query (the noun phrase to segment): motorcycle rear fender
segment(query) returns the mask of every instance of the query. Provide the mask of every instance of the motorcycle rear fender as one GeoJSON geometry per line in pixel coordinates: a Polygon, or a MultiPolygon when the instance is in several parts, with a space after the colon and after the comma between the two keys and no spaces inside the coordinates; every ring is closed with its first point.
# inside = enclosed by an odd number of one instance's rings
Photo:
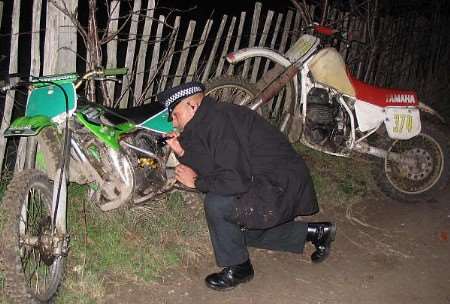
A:
{"type": "Polygon", "coordinates": [[[98,139],[104,143],[110,148],[116,151],[120,148],[119,140],[122,135],[133,132],[137,126],[130,122],[127,122],[113,126],[109,126],[101,124],[97,124],[88,120],[82,113],[76,112],[76,116],[79,122],[87,129],[95,135],[98,139]]]}
{"type": "MultiPolygon", "coordinates": [[[[235,52],[229,53],[226,58],[230,64],[236,64],[244,60],[255,57],[261,57],[266,58],[279,64],[285,68],[287,68],[292,65],[289,59],[273,49],[261,47],[253,47],[251,48],[244,48],[239,50],[235,52]]],[[[295,99],[293,100],[298,100],[298,78],[296,74],[293,79],[294,79],[294,95],[295,99]]]]}
{"type": "Polygon", "coordinates": [[[3,135],[6,137],[23,136],[25,137],[38,135],[40,131],[46,127],[55,125],[49,117],[42,115],[38,115],[34,116],[26,116],[20,117],[14,120],[9,127],[5,131],[3,135]]]}
{"type": "Polygon", "coordinates": [[[433,109],[425,104],[421,102],[419,102],[418,106],[417,106],[419,110],[423,111],[424,112],[428,113],[437,117],[441,122],[445,124],[446,122],[444,118],[440,115],[438,114],[436,110],[433,109]]]}

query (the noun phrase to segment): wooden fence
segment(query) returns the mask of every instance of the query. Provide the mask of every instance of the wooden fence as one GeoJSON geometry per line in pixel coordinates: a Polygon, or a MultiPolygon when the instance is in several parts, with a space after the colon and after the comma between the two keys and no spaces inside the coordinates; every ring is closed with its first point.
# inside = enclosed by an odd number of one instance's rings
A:
{"type": "MultiPolygon", "coordinates": [[[[263,9],[262,3],[256,3],[253,12],[243,12],[236,16],[224,15],[220,18],[206,21],[186,20],[179,16],[155,15],[155,0],[134,0],[132,12],[145,12],[145,19],[135,15],[125,21],[119,18],[121,0],[111,0],[109,5],[111,22],[107,31],[114,32],[121,28],[127,28],[129,41],[123,42],[118,35],[103,47],[103,64],[108,67],[126,66],[130,69],[129,77],[124,77],[122,85],[107,84],[108,96],[114,96],[115,106],[126,107],[151,101],[156,93],[168,87],[194,79],[204,81],[224,74],[237,75],[255,82],[269,69],[270,63],[263,59],[249,60],[237,67],[228,64],[223,57],[229,52],[244,47],[263,46],[285,52],[300,35],[303,22],[299,13],[288,9],[278,12],[263,9]],[[179,24],[188,24],[184,28],[179,24]],[[128,26],[123,26],[126,21],[128,26]]],[[[449,43],[439,39],[431,41],[432,47],[425,50],[436,62],[433,66],[433,74],[425,75],[418,60],[422,53],[413,52],[419,41],[429,41],[426,30],[418,30],[418,23],[427,23],[418,16],[409,16],[401,18],[380,18],[380,47],[384,47],[385,51],[374,52],[366,47],[356,45],[347,50],[343,45],[338,47],[355,75],[369,82],[378,84],[411,87],[418,84],[418,79],[430,79],[437,73],[448,76],[448,72],[437,58],[450,58],[449,43]],[[415,35],[402,35],[406,28],[415,35]]],[[[30,39],[31,51],[29,66],[29,75],[44,75],[78,71],[81,75],[89,64],[77,66],[77,56],[83,56],[85,48],[77,45],[77,30],[71,19],[46,0],[33,0],[32,22],[30,39]],[[42,11],[46,10],[45,24],[40,24],[42,11]],[[44,36],[44,44],[39,40],[44,36]]],[[[330,11],[329,19],[340,29],[349,33],[356,39],[368,42],[370,38],[365,21],[338,11],[330,11]]],[[[9,65],[9,73],[18,73],[19,27],[21,0],[14,0],[10,21],[11,27],[9,65]]],[[[16,149],[17,160],[7,162],[14,165],[16,172],[32,165],[32,154],[35,144],[32,140],[21,139],[16,149]]],[[[15,93],[11,91],[6,97],[0,133],[4,132],[12,117],[15,93]]],[[[8,140],[0,135],[0,168],[4,171],[10,169],[5,164],[5,152],[8,146],[8,140]]],[[[75,13],[78,0],[58,0],[65,2],[67,10],[75,13]]],[[[438,30],[445,34],[446,29],[443,25],[438,30]]],[[[0,16],[3,7],[0,1],[0,16]]],[[[426,28],[434,25],[422,24],[426,28]]]]}

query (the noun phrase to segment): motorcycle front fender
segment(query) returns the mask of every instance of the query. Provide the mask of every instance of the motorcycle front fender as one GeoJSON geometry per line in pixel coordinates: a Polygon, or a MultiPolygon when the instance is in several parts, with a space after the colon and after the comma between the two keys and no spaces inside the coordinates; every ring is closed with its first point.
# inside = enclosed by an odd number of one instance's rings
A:
{"type": "MultiPolygon", "coordinates": [[[[278,52],[272,49],[263,47],[253,47],[251,48],[244,48],[234,52],[229,53],[226,57],[226,60],[231,64],[236,64],[247,59],[255,57],[261,57],[266,58],[279,64],[283,67],[286,68],[290,67],[292,64],[289,59],[278,52]]],[[[294,95],[295,99],[293,100],[298,100],[298,77],[296,74],[293,79],[294,81],[294,95]]]]}
{"type": "Polygon", "coordinates": [[[3,135],[6,137],[22,136],[27,137],[32,136],[36,136],[40,131],[46,127],[54,125],[53,121],[49,117],[41,115],[34,116],[26,116],[20,117],[14,120],[9,127],[5,131],[3,135]]]}

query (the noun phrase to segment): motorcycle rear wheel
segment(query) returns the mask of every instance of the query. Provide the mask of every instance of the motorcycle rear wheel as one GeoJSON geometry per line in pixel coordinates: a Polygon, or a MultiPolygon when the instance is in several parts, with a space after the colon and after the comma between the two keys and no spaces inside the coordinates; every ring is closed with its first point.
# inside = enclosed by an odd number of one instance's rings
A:
{"type": "Polygon", "coordinates": [[[48,303],[53,300],[63,279],[65,256],[56,256],[51,253],[53,248],[49,242],[51,238],[51,222],[52,185],[46,174],[37,170],[26,170],[15,175],[7,188],[3,201],[5,220],[0,238],[3,267],[5,271],[6,284],[5,288],[9,298],[15,303],[48,303]],[[34,245],[26,244],[28,240],[34,239],[34,245]]]}
{"type": "MultiPolygon", "coordinates": [[[[241,77],[229,76],[222,76],[217,78],[209,80],[205,85],[206,87],[206,95],[214,98],[221,102],[226,102],[236,104],[241,104],[247,106],[251,104],[257,96],[261,90],[256,85],[241,77]]],[[[268,102],[256,109],[256,111],[274,126],[281,131],[286,134],[290,129],[294,115],[294,110],[295,102],[285,100],[283,90],[275,96],[272,101],[268,102]]]]}
{"type": "Polygon", "coordinates": [[[374,174],[378,185],[385,194],[393,199],[405,202],[417,202],[429,200],[440,193],[448,184],[450,179],[450,149],[448,141],[444,134],[435,126],[422,124],[422,132],[418,135],[408,140],[396,140],[391,142],[387,148],[388,153],[393,152],[407,155],[416,159],[418,163],[414,166],[402,165],[387,158],[378,160],[374,174]]]}

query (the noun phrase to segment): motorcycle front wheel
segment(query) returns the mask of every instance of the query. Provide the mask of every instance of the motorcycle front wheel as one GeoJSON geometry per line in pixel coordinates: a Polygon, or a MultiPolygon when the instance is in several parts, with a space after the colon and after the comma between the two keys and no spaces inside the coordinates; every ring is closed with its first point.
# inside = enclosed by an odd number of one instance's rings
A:
{"type": "MultiPolygon", "coordinates": [[[[261,90],[254,84],[242,78],[233,76],[222,76],[217,78],[212,79],[205,84],[206,88],[206,96],[210,96],[219,101],[248,106],[252,103],[261,90]]],[[[294,110],[295,102],[284,97],[285,93],[283,88],[272,100],[260,106],[256,111],[274,126],[285,134],[290,130],[294,114],[294,110]]]]}
{"type": "Polygon", "coordinates": [[[8,297],[16,303],[48,303],[54,298],[63,279],[65,256],[53,255],[52,218],[51,206],[52,202],[52,185],[47,176],[39,170],[26,170],[15,175],[5,193],[2,206],[5,219],[0,238],[2,261],[6,282],[5,287],[8,297]]]}
{"type": "Polygon", "coordinates": [[[418,135],[408,140],[396,140],[391,142],[387,148],[388,153],[396,153],[406,156],[415,160],[415,164],[402,164],[389,159],[389,156],[378,161],[375,171],[375,177],[378,184],[382,191],[390,197],[397,200],[407,202],[416,202],[425,201],[435,196],[448,185],[450,174],[450,149],[448,141],[444,134],[435,126],[422,124],[422,132],[418,135]]]}

